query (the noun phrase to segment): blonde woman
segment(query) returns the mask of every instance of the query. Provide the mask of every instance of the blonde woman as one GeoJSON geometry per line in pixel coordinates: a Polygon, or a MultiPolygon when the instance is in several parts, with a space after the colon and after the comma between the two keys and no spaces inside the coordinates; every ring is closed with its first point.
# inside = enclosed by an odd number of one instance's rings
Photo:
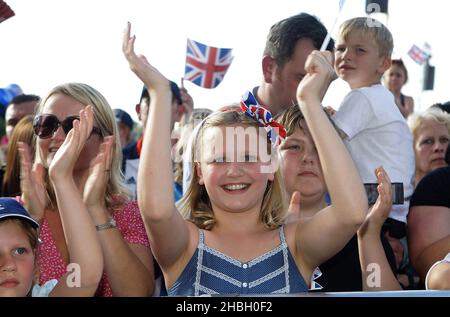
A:
{"type": "Polygon", "coordinates": [[[415,187],[425,175],[434,170],[441,167],[447,166],[445,159],[445,152],[450,140],[450,114],[447,113],[436,107],[431,107],[421,114],[411,116],[408,121],[413,137],[415,157],[415,176],[414,183],[415,187]]]}
{"type": "Polygon", "coordinates": [[[154,281],[152,256],[136,202],[128,200],[126,190],[123,184],[120,170],[121,154],[119,136],[113,112],[106,100],[98,91],[88,85],[79,83],[69,83],[54,87],[41,102],[33,124],[37,139],[37,147],[36,164],[31,171],[32,162],[25,145],[21,144],[22,170],[22,189],[24,202],[31,215],[41,223],[40,237],[41,241],[38,252],[38,260],[40,271],[40,285],[51,279],[57,279],[66,272],[66,266],[70,263],[71,255],[68,251],[65,229],[62,225],[58,205],[55,198],[52,181],[48,177],[48,168],[65,140],[68,132],[72,129],[74,121],[79,118],[79,112],[89,105],[92,106],[94,120],[92,130],[73,168],[73,179],[97,229],[97,234],[101,244],[104,260],[104,274],[97,292],[97,296],[149,296],[153,293],[154,281]],[[113,139],[111,150],[108,154],[107,167],[100,178],[94,174],[91,167],[106,138],[113,139]]]}

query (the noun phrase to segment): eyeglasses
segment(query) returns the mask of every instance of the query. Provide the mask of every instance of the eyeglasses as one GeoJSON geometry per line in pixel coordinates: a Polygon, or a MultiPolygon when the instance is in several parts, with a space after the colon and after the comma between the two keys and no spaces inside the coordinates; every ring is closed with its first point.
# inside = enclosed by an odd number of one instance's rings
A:
{"type": "MultiPolygon", "coordinates": [[[[69,131],[73,128],[73,120],[78,120],[81,118],[78,116],[70,116],[61,121],[60,122],[55,115],[51,114],[43,114],[35,117],[33,121],[33,126],[34,132],[39,138],[44,139],[52,137],[60,126],[61,126],[66,135],[67,135],[69,131]]],[[[101,130],[97,127],[93,127],[92,132],[101,136],[102,136],[101,130]]]]}

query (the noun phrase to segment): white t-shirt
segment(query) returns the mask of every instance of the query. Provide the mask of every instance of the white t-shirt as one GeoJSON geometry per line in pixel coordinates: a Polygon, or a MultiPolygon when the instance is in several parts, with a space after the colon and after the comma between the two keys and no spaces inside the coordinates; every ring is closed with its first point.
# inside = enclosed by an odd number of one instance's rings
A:
{"type": "Polygon", "coordinates": [[[347,136],[344,141],[353,159],[361,177],[363,183],[378,183],[374,172],[377,167],[383,166],[390,178],[391,182],[403,182],[405,203],[401,205],[394,205],[389,217],[406,223],[406,218],[409,206],[409,199],[413,192],[413,183],[415,168],[415,161],[413,145],[413,138],[407,124],[395,103],[392,93],[380,84],[352,90],[344,99],[339,109],[333,117],[336,124],[347,136]]]}
{"type": "Polygon", "coordinates": [[[127,159],[125,163],[126,164],[125,169],[125,173],[124,177],[126,185],[131,195],[131,197],[132,201],[137,199],[137,179],[139,164],[140,159],[138,158],[136,159],[127,159]]]}

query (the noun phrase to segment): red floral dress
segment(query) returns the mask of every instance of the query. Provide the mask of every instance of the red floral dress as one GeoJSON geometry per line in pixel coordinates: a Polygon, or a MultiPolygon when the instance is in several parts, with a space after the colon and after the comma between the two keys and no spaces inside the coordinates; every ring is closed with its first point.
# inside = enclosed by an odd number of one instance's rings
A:
{"type": "MultiPolygon", "coordinates": [[[[46,218],[44,218],[42,222],[39,237],[42,242],[39,244],[37,257],[40,273],[40,277],[39,284],[42,285],[46,282],[52,279],[58,279],[65,274],[68,263],[65,263],[57,248],[46,218]]],[[[123,209],[112,214],[117,224],[118,229],[127,243],[132,244],[138,244],[150,248],[149,243],[139,209],[136,201],[132,201],[124,205],[123,209]]],[[[95,296],[110,297],[113,295],[106,273],[104,272],[95,296]]]]}

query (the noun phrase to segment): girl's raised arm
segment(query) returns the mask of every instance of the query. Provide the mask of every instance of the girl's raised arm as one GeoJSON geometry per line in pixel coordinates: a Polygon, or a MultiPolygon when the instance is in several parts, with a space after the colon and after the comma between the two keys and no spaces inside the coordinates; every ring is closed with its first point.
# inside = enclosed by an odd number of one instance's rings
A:
{"type": "Polygon", "coordinates": [[[356,232],[364,220],[368,209],[367,197],[358,172],[349,153],[325,113],[321,105],[321,100],[335,75],[332,64],[332,57],[330,53],[314,51],[308,58],[305,67],[307,74],[300,83],[297,92],[297,98],[301,109],[315,143],[320,159],[324,173],[324,177],[331,197],[332,204],[318,213],[309,221],[298,225],[296,232],[297,250],[310,270],[312,270],[340,251],[356,232]]]}
{"type": "Polygon", "coordinates": [[[149,113],[147,123],[144,129],[143,145],[140,159],[138,175],[138,201],[154,255],[165,274],[185,253],[190,242],[190,236],[198,235],[194,225],[186,222],[177,210],[174,202],[171,151],[171,110],[172,96],[169,81],[141,55],[136,55],[134,51],[135,36],[130,37],[130,23],[128,23],[123,40],[123,51],[131,69],[143,82],[149,91],[150,99],[149,113]],[[189,227],[194,234],[190,234],[189,227]]]}

